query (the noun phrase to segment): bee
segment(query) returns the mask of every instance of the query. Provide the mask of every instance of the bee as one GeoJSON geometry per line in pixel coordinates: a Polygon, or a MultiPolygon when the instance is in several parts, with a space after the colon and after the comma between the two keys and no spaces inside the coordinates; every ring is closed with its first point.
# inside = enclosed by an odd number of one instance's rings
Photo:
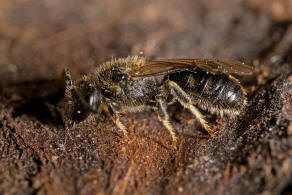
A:
{"type": "Polygon", "coordinates": [[[97,118],[102,111],[109,113],[113,121],[123,133],[123,141],[128,139],[126,127],[120,122],[120,115],[124,113],[139,112],[149,108],[157,112],[158,118],[171,135],[172,141],[172,147],[175,148],[177,139],[173,127],[170,122],[167,107],[175,102],[179,102],[183,107],[188,109],[196,118],[212,138],[214,134],[200,110],[204,110],[222,117],[225,115],[231,116],[238,115],[241,110],[245,108],[247,100],[245,91],[238,80],[230,74],[245,75],[251,74],[253,70],[252,66],[236,61],[212,59],[174,59],[148,60],[143,57],[134,56],[132,57],[113,59],[101,64],[94,72],[84,76],[80,80],[73,81],[68,69],[64,70],[64,76],[66,84],[65,92],[65,96],[67,104],[65,111],[65,125],[70,126],[82,122],[93,113],[97,118]]]}

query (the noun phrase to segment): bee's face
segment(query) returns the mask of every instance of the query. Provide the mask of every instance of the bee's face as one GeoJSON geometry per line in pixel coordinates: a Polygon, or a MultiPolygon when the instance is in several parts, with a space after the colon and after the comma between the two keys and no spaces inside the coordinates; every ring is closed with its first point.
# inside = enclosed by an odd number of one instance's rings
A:
{"type": "Polygon", "coordinates": [[[70,107],[67,114],[69,118],[73,121],[78,123],[81,122],[87,118],[91,112],[97,113],[100,110],[102,97],[99,89],[94,86],[91,82],[81,80],[77,82],[75,86],[70,90],[71,96],[71,102],[70,107]]]}

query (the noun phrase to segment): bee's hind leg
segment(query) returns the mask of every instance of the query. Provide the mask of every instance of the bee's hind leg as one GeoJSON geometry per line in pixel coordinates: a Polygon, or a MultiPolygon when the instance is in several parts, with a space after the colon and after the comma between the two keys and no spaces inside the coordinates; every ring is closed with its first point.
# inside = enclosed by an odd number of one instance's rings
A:
{"type": "Polygon", "coordinates": [[[169,132],[172,138],[172,148],[176,148],[176,136],[174,132],[173,128],[169,121],[169,116],[167,112],[167,105],[165,101],[161,96],[157,96],[156,98],[158,110],[158,117],[159,119],[163,124],[169,132]]]}
{"type": "Polygon", "coordinates": [[[205,120],[203,115],[200,112],[195,106],[193,106],[191,99],[187,93],[176,83],[172,81],[167,81],[167,87],[170,89],[171,93],[179,102],[181,104],[186,108],[190,110],[191,112],[197,119],[201,124],[203,127],[209,134],[212,137],[215,135],[205,120]]]}
{"type": "Polygon", "coordinates": [[[121,131],[122,129],[123,134],[123,138],[121,138],[121,141],[124,142],[127,140],[128,140],[128,134],[127,129],[122,123],[119,118],[119,116],[117,112],[116,111],[116,107],[118,107],[118,106],[115,102],[111,102],[108,106],[104,106],[104,111],[110,114],[113,121],[119,128],[121,131]]]}

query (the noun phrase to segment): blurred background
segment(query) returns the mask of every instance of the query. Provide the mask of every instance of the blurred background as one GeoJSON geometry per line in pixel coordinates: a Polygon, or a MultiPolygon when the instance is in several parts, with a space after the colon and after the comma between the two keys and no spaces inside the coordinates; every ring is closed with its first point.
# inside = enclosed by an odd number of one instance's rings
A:
{"type": "Polygon", "coordinates": [[[60,77],[61,70],[65,67],[71,68],[75,78],[92,70],[94,66],[113,57],[122,57],[137,54],[142,51],[147,58],[178,58],[183,57],[194,58],[205,57],[238,59],[252,64],[257,59],[262,59],[269,55],[286,34],[292,28],[289,28],[292,20],[292,0],[199,0],[193,1],[183,0],[179,1],[173,0],[149,0],[145,1],[123,0],[89,0],[79,1],[71,0],[67,1],[51,0],[47,1],[31,0],[19,0],[15,1],[1,0],[0,5],[0,76],[2,81],[25,81],[39,79],[48,79],[60,77]]]}

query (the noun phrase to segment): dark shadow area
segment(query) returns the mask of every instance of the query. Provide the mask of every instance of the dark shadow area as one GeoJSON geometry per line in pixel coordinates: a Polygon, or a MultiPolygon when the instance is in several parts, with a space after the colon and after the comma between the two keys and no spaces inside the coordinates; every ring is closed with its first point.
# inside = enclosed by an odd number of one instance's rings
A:
{"type": "Polygon", "coordinates": [[[39,121],[44,124],[53,124],[58,125],[62,124],[62,122],[61,115],[57,112],[53,114],[52,112],[56,110],[54,110],[50,109],[47,105],[48,100],[38,97],[30,99],[30,101],[22,105],[19,105],[15,107],[15,112],[14,110],[13,116],[16,117],[20,116],[24,114],[29,116],[34,117],[39,121]],[[56,115],[57,113],[57,117],[56,115]]]}
{"type": "Polygon", "coordinates": [[[13,83],[9,84],[3,88],[2,92],[5,97],[13,97],[9,103],[14,109],[13,113],[13,117],[18,117],[23,115],[27,115],[28,117],[32,117],[44,124],[57,125],[62,125],[62,119],[58,106],[63,97],[64,91],[64,84],[62,80],[39,80],[37,81],[26,82],[18,83],[13,83]]]}
{"type": "Polygon", "coordinates": [[[281,195],[291,195],[292,193],[292,185],[290,184],[286,186],[281,193],[281,195]]]}

